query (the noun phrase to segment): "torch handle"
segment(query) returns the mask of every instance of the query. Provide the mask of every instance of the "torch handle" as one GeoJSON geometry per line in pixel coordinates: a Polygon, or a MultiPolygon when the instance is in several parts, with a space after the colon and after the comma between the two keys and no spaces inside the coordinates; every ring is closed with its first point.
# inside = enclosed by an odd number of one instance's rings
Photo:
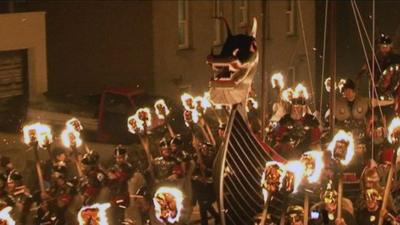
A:
{"type": "Polygon", "coordinates": [[[175,136],[175,134],[170,124],[169,123],[168,121],[166,124],[168,130],[171,137],[174,138],[175,136]]]}
{"type": "Polygon", "coordinates": [[[216,142],[213,134],[210,127],[207,122],[203,123],[205,124],[205,127],[210,139],[212,144],[214,145],[212,146],[216,146],[216,142]]]}
{"type": "Polygon", "coordinates": [[[307,192],[305,192],[304,201],[304,206],[303,204],[304,211],[303,224],[308,224],[309,216],[309,196],[307,192]]]}
{"type": "MultiPolygon", "coordinates": [[[[384,195],[382,203],[381,210],[384,209],[386,209],[391,191],[392,185],[392,179],[394,172],[395,163],[392,162],[392,163],[389,170],[387,179],[385,188],[384,195]]],[[[379,218],[378,225],[383,225],[385,215],[382,215],[382,213],[380,213],[379,218]]],[[[393,158],[395,158],[397,154],[395,153],[393,156],[393,158]]]]}
{"type": "MultiPolygon", "coordinates": [[[[194,133],[192,131],[192,138],[193,142],[192,144],[194,149],[195,149],[197,156],[197,163],[201,165],[205,165],[204,164],[203,158],[201,152],[198,146],[199,142],[200,143],[198,139],[194,133]]],[[[205,175],[204,171],[200,168],[200,170],[202,177],[205,177],[205,175]]]]}
{"type": "Polygon", "coordinates": [[[339,176],[338,189],[338,196],[337,213],[337,218],[340,219],[342,218],[342,207],[343,191],[343,181],[342,174],[341,172],[339,176]]]}
{"type": "Polygon", "coordinates": [[[266,223],[268,212],[269,204],[271,200],[271,196],[272,195],[268,194],[267,200],[264,205],[264,207],[261,218],[261,221],[259,225],[265,225],[266,223]]]}
{"type": "Polygon", "coordinates": [[[153,158],[150,152],[149,145],[149,140],[147,135],[143,136],[139,134],[139,138],[142,145],[144,149],[148,163],[150,170],[150,174],[154,181],[155,176],[152,168],[152,162],[153,158]]]}
{"type": "Polygon", "coordinates": [[[38,179],[40,190],[43,194],[45,191],[44,180],[41,166],[39,157],[39,153],[38,150],[39,146],[36,144],[34,147],[35,163],[36,170],[38,178],[38,179]]]}
{"type": "Polygon", "coordinates": [[[80,178],[81,177],[83,176],[81,161],[80,160],[78,151],[76,147],[71,147],[74,155],[74,162],[76,166],[77,172],[80,178]]]}
{"type": "Polygon", "coordinates": [[[198,125],[199,125],[200,128],[203,136],[208,142],[212,143],[211,138],[210,139],[209,135],[206,130],[205,125],[206,123],[204,119],[202,118],[201,118],[198,125]]]}

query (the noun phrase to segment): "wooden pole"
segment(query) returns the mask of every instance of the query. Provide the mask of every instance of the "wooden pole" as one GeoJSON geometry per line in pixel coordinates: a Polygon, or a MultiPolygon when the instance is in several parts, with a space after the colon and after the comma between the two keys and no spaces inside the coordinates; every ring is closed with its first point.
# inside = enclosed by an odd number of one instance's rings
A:
{"type": "Polygon", "coordinates": [[[261,221],[259,225],[265,225],[266,223],[268,212],[269,205],[272,198],[270,193],[268,193],[267,201],[265,203],[264,208],[262,214],[261,221]]]}
{"type": "Polygon", "coordinates": [[[342,179],[343,174],[341,173],[339,174],[338,191],[338,196],[337,213],[337,218],[340,219],[342,218],[342,207],[343,191],[343,177],[342,179]]]}
{"type": "Polygon", "coordinates": [[[330,114],[329,118],[330,130],[332,134],[334,133],[334,129],[335,123],[334,119],[335,109],[335,93],[336,67],[336,1],[329,1],[329,6],[328,15],[329,13],[328,30],[329,33],[328,37],[329,59],[328,74],[330,75],[331,90],[329,96],[330,114]]]}
{"type": "Polygon", "coordinates": [[[44,180],[42,171],[40,163],[39,152],[39,147],[37,142],[33,144],[33,147],[35,158],[36,163],[35,161],[36,170],[38,178],[39,185],[41,193],[44,193],[45,191],[44,180]]]}
{"type": "Polygon", "coordinates": [[[263,1],[262,2],[262,30],[261,51],[261,102],[261,113],[260,117],[261,123],[261,134],[262,140],[265,140],[266,133],[265,132],[267,113],[268,115],[267,108],[268,99],[267,96],[268,88],[266,84],[265,62],[266,56],[266,43],[265,43],[267,38],[266,35],[266,22],[267,24],[266,13],[267,1],[265,0],[263,1]]]}
{"type": "Polygon", "coordinates": [[[309,196],[307,192],[308,191],[305,191],[304,202],[303,208],[304,210],[303,224],[307,224],[306,225],[308,224],[309,217],[308,219],[309,211],[309,196]]]}

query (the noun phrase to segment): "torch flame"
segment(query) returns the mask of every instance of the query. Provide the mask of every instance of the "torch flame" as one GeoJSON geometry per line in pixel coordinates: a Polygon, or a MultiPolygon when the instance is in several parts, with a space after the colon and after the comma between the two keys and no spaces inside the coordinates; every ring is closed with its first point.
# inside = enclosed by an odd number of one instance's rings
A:
{"type": "Polygon", "coordinates": [[[50,126],[39,123],[35,123],[35,124],[24,126],[23,130],[24,138],[24,143],[28,144],[29,145],[35,143],[33,142],[37,142],[40,147],[43,147],[52,143],[52,136],[50,126]]]}
{"type": "Polygon", "coordinates": [[[338,87],[340,92],[342,92],[344,84],[346,83],[346,80],[344,79],[340,79],[338,83],[338,87]]]}
{"type": "Polygon", "coordinates": [[[253,98],[249,97],[247,101],[248,101],[248,104],[247,103],[246,106],[246,111],[249,112],[250,110],[250,108],[248,106],[249,103],[250,104],[254,107],[252,108],[258,109],[258,102],[253,98]]]}
{"type": "Polygon", "coordinates": [[[84,129],[83,128],[83,127],[80,122],[77,118],[73,118],[69,120],[66,123],[67,128],[69,128],[69,127],[73,129],[78,132],[79,132],[84,129]]]}
{"type": "Polygon", "coordinates": [[[297,98],[302,97],[307,100],[309,97],[309,96],[308,92],[306,88],[303,84],[299,83],[296,87],[294,91],[294,98],[297,98]]]}
{"type": "Polygon", "coordinates": [[[160,99],[155,102],[154,106],[156,114],[157,115],[159,119],[165,119],[167,115],[169,115],[170,112],[164,100],[162,99],[160,99]]]}
{"type": "Polygon", "coordinates": [[[82,141],[80,137],[80,133],[73,128],[71,127],[67,127],[66,130],[65,128],[61,134],[61,139],[64,146],[70,148],[75,147],[79,147],[82,145],[82,141]]]}
{"type": "Polygon", "coordinates": [[[106,210],[110,207],[110,203],[106,203],[100,204],[101,203],[97,203],[90,206],[88,206],[82,207],[78,213],[78,218],[79,225],[108,225],[108,219],[106,215],[106,210]]]}
{"type": "Polygon", "coordinates": [[[399,142],[400,134],[400,119],[399,117],[395,117],[391,122],[388,128],[388,139],[389,143],[393,144],[394,143],[399,142]]]}
{"type": "MultiPolygon", "coordinates": [[[[329,78],[325,79],[324,83],[326,91],[329,92],[332,90],[331,83],[331,77],[327,77],[329,78]]],[[[335,86],[336,88],[336,84],[334,84],[335,86]]]]}
{"type": "Polygon", "coordinates": [[[297,190],[301,182],[304,175],[305,169],[305,168],[304,164],[299,161],[290,161],[285,164],[286,171],[289,172],[293,173],[295,178],[294,181],[294,186],[293,191],[294,193],[298,191],[297,190]]]}
{"type": "Polygon", "coordinates": [[[172,224],[179,221],[179,220],[183,206],[183,196],[182,192],[178,189],[173,187],[160,187],[155,193],[153,198],[153,202],[155,207],[155,211],[157,219],[162,222],[167,222],[172,224]]]}
{"type": "Polygon", "coordinates": [[[184,118],[186,126],[188,127],[192,124],[190,123],[198,123],[199,119],[199,112],[198,114],[197,110],[188,110],[184,111],[184,118]]]}
{"type": "Polygon", "coordinates": [[[139,119],[136,113],[135,115],[130,116],[127,121],[128,128],[129,132],[133,133],[134,134],[143,130],[143,121],[139,120],[139,119]]]}
{"type": "Polygon", "coordinates": [[[284,88],[284,80],[283,75],[279,72],[280,73],[276,73],[272,75],[271,79],[271,83],[273,88],[278,87],[279,87],[280,90],[284,88]]]}
{"type": "Polygon", "coordinates": [[[314,183],[318,181],[324,166],[323,161],[323,154],[321,151],[313,150],[304,153],[301,160],[304,166],[304,173],[310,183],[314,183]]]}
{"type": "Polygon", "coordinates": [[[194,101],[193,96],[189,95],[188,93],[184,93],[181,97],[181,100],[183,105],[186,111],[187,110],[191,110],[195,109],[194,104],[193,106],[194,101]]]}
{"type": "Polygon", "coordinates": [[[328,149],[332,154],[333,157],[335,154],[335,149],[337,145],[337,142],[343,141],[347,143],[348,143],[344,159],[340,159],[340,163],[343,165],[348,165],[352,159],[354,155],[354,148],[355,150],[354,139],[352,133],[348,132],[346,132],[343,130],[339,130],[336,134],[331,142],[330,142],[328,146],[328,149]]]}
{"type": "Polygon", "coordinates": [[[0,224],[13,225],[17,224],[16,223],[11,216],[10,213],[12,209],[13,208],[9,206],[7,207],[6,207],[0,210],[0,224]]]}
{"type": "Polygon", "coordinates": [[[276,187],[276,191],[280,189],[281,189],[283,181],[285,174],[285,168],[283,164],[279,162],[273,161],[269,162],[267,162],[261,178],[261,183],[262,191],[265,203],[267,201],[269,193],[270,194],[274,194],[268,192],[267,187],[268,178],[267,173],[269,167],[275,167],[279,168],[279,180],[278,180],[274,182],[279,182],[279,187],[276,187]]]}
{"type": "Polygon", "coordinates": [[[289,88],[285,89],[282,93],[281,99],[284,101],[289,102],[291,102],[293,98],[294,92],[292,88],[289,88]]]}
{"type": "Polygon", "coordinates": [[[145,127],[150,127],[151,125],[152,118],[151,117],[151,112],[149,108],[141,108],[137,110],[136,114],[138,119],[144,123],[142,123],[138,124],[141,129],[144,130],[145,127]],[[141,126],[143,127],[140,127],[141,126]]]}
{"type": "Polygon", "coordinates": [[[196,110],[201,114],[201,113],[205,113],[206,109],[212,106],[210,102],[206,97],[207,96],[198,96],[194,98],[194,101],[196,106],[196,110]]]}

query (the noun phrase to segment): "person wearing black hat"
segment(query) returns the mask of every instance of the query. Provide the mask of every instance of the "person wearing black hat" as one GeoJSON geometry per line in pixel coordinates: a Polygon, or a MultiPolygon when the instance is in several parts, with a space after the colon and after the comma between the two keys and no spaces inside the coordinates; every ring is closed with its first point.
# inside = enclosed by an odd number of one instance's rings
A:
{"type": "Polygon", "coordinates": [[[172,155],[170,146],[168,141],[164,137],[160,142],[159,147],[161,156],[154,159],[152,163],[153,163],[154,172],[155,178],[155,184],[156,186],[167,183],[177,184],[178,180],[183,177],[183,169],[181,163],[172,155]]]}
{"type": "Polygon", "coordinates": [[[200,146],[193,146],[200,149],[197,152],[201,155],[195,155],[196,167],[194,171],[192,176],[193,188],[193,204],[198,203],[200,211],[201,225],[208,225],[208,217],[207,213],[209,213],[213,216],[215,220],[215,224],[219,224],[219,214],[213,206],[213,204],[216,200],[216,195],[214,191],[213,168],[214,161],[216,156],[216,152],[213,145],[209,142],[205,142],[200,144],[200,146]]]}
{"type": "Polygon", "coordinates": [[[84,155],[81,162],[83,166],[83,171],[84,176],[81,180],[80,185],[80,189],[83,197],[83,201],[84,205],[90,205],[96,202],[100,202],[98,200],[101,190],[106,186],[107,180],[107,176],[105,172],[99,165],[99,159],[100,157],[98,153],[92,151],[85,154],[84,155]]]}
{"type": "Polygon", "coordinates": [[[277,126],[271,135],[271,139],[275,149],[283,156],[289,159],[299,159],[304,152],[314,148],[318,149],[321,135],[321,131],[319,128],[319,122],[317,118],[309,112],[307,104],[308,95],[301,94],[307,91],[296,91],[297,94],[292,97],[290,101],[289,113],[285,114],[279,121],[277,126]]]}
{"type": "Polygon", "coordinates": [[[52,185],[49,192],[48,191],[49,198],[48,202],[50,211],[54,214],[58,225],[67,224],[66,216],[68,209],[71,205],[73,201],[75,196],[77,195],[77,191],[73,184],[68,181],[67,176],[67,169],[65,165],[60,164],[56,164],[53,168],[52,173],[52,185]]]}
{"type": "Polygon", "coordinates": [[[114,150],[114,158],[115,162],[113,166],[107,170],[107,175],[111,197],[112,224],[117,225],[122,224],[125,218],[125,208],[129,207],[130,199],[129,190],[128,186],[128,182],[132,176],[134,171],[132,165],[128,162],[128,158],[127,149],[119,144],[114,150]]]}
{"type": "MultiPolygon", "coordinates": [[[[379,80],[384,70],[393,64],[400,63],[400,55],[394,53],[392,39],[388,35],[381,33],[383,34],[380,34],[376,41],[376,56],[377,62],[375,61],[374,71],[375,77],[376,84],[379,80]]],[[[361,70],[358,74],[357,76],[357,80],[358,80],[365,74],[369,74],[368,64],[364,64],[361,70]]],[[[368,63],[371,65],[371,62],[368,63]]]]}

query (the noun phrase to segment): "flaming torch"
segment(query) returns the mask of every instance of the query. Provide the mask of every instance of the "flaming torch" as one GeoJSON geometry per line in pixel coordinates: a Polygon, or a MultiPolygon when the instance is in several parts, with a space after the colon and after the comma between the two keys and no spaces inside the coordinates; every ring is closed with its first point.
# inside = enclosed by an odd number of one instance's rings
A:
{"type": "Polygon", "coordinates": [[[35,123],[35,124],[24,126],[23,130],[24,140],[25,144],[26,144],[32,147],[34,151],[36,163],[36,167],[39,183],[40,189],[43,193],[45,190],[42,172],[40,162],[39,155],[39,151],[38,153],[39,148],[48,148],[49,150],[50,145],[52,142],[52,136],[50,127],[46,125],[39,123],[35,123]]]}
{"type": "Polygon", "coordinates": [[[101,203],[96,203],[96,204],[89,206],[82,207],[78,213],[77,220],[78,218],[79,225],[109,225],[108,220],[106,214],[106,210],[110,207],[110,203],[106,203],[100,204],[101,203]]]}
{"type": "Polygon", "coordinates": [[[12,209],[13,208],[9,206],[7,207],[6,207],[0,210],[0,224],[5,225],[15,225],[16,223],[11,216],[10,213],[12,209]]]}
{"type": "Polygon", "coordinates": [[[343,180],[342,176],[343,168],[349,164],[352,159],[354,155],[354,150],[355,148],[353,135],[349,132],[346,132],[340,129],[336,134],[331,142],[329,143],[328,148],[332,155],[334,160],[336,160],[339,164],[339,171],[338,194],[338,209],[337,218],[342,219],[342,207],[343,185],[343,180]]]}
{"type": "Polygon", "coordinates": [[[385,216],[384,212],[388,203],[388,201],[392,187],[393,178],[398,154],[400,150],[399,143],[400,145],[400,119],[399,117],[395,117],[390,124],[388,128],[388,142],[394,145],[391,164],[388,174],[388,177],[386,183],[383,199],[381,209],[379,216],[379,218],[378,225],[382,225],[384,221],[385,216]]]}
{"type": "Polygon", "coordinates": [[[204,115],[207,109],[211,107],[211,103],[203,96],[198,96],[194,98],[195,106],[195,108],[199,116],[199,126],[204,136],[207,140],[207,141],[211,143],[212,143],[215,147],[216,143],[215,139],[207,122],[204,117],[204,115]]]}
{"type": "Polygon", "coordinates": [[[181,211],[183,207],[183,196],[182,192],[178,189],[173,187],[160,187],[156,192],[153,197],[153,201],[155,208],[156,218],[161,222],[169,224],[173,224],[179,221],[181,215],[181,211]]]}
{"type": "Polygon", "coordinates": [[[290,103],[292,101],[294,93],[294,90],[292,88],[288,88],[284,90],[281,95],[281,99],[286,102],[290,103]]]}
{"type": "MultiPolygon", "coordinates": [[[[303,163],[304,167],[304,175],[307,179],[308,183],[314,183],[318,181],[322,171],[324,165],[323,164],[323,153],[320,151],[313,150],[311,151],[305,152],[302,156],[300,160],[303,163]]],[[[309,196],[307,191],[305,191],[304,202],[304,213],[303,224],[308,224],[309,201],[309,196]]]]}
{"type": "Polygon", "coordinates": [[[204,102],[203,105],[206,106],[211,109],[211,110],[216,117],[220,125],[222,122],[222,120],[220,116],[217,111],[222,109],[222,105],[214,104],[212,103],[211,98],[209,92],[204,92],[203,97],[204,102]]]}
{"type": "Polygon", "coordinates": [[[259,224],[264,225],[266,221],[268,213],[269,204],[274,194],[281,189],[285,175],[285,169],[284,165],[280,163],[275,161],[271,161],[266,163],[261,179],[261,183],[262,191],[264,198],[264,208],[262,214],[261,223],[259,224]]]}
{"type": "Polygon", "coordinates": [[[149,146],[148,129],[151,125],[151,116],[150,109],[146,108],[141,108],[133,115],[128,118],[127,122],[128,130],[133,134],[137,134],[146,154],[149,166],[151,169],[152,161],[152,156],[150,152],[149,146]]]}
{"type": "Polygon", "coordinates": [[[82,141],[80,137],[80,133],[75,129],[77,127],[73,126],[68,126],[67,122],[67,127],[62,131],[61,135],[61,139],[64,146],[71,149],[74,156],[74,162],[76,166],[79,177],[83,176],[82,170],[82,166],[81,166],[79,157],[78,148],[82,145],[82,141]]]}
{"type": "Polygon", "coordinates": [[[272,88],[278,88],[279,92],[280,91],[284,88],[284,79],[282,73],[278,72],[280,73],[276,73],[271,76],[271,80],[272,88]]]}
{"type": "Polygon", "coordinates": [[[195,108],[194,104],[194,100],[193,96],[189,95],[188,93],[185,93],[181,96],[181,100],[183,105],[186,111],[187,110],[194,110],[195,108]]]}
{"type": "Polygon", "coordinates": [[[162,99],[155,101],[154,108],[157,116],[160,120],[164,120],[171,137],[175,137],[175,134],[171,126],[170,125],[169,120],[168,122],[167,117],[170,113],[170,111],[167,106],[164,100],[162,99]]]}
{"type": "Polygon", "coordinates": [[[298,188],[303,178],[304,174],[305,168],[304,164],[299,161],[290,161],[285,164],[285,170],[286,172],[283,180],[283,184],[281,190],[287,195],[284,195],[284,206],[282,211],[281,212],[280,225],[284,225],[286,217],[285,216],[288,199],[289,195],[298,191],[298,188]]]}

